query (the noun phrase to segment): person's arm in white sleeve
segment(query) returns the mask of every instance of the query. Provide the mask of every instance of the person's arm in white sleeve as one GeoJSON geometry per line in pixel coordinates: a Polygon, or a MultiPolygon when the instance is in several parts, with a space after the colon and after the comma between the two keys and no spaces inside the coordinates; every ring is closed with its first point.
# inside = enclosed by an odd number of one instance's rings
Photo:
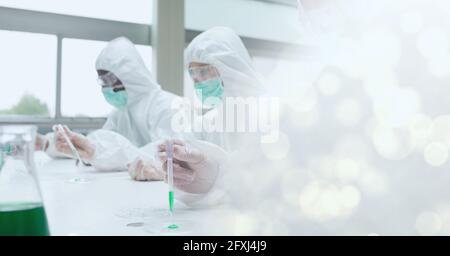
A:
{"type": "Polygon", "coordinates": [[[90,162],[97,170],[104,171],[126,171],[130,163],[140,156],[144,154],[125,137],[115,132],[102,129],[90,133],[87,137],[91,142],[95,148],[95,152],[90,162]]]}
{"type": "MultiPolygon", "coordinates": [[[[116,132],[101,129],[93,132],[87,136],[73,132],[64,125],[65,132],[70,140],[79,152],[82,159],[93,166],[96,170],[103,171],[123,171],[127,170],[127,164],[136,159],[139,155],[139,149],[124,137],[116,132]]],[[[69,146],[60,131],[56,131],[56,150],[70,156],[72,154],[69,146]]]]}
{"type": "Polygon", "coordinates": [[[67,157],[71,158],[75,157],[72,152],[71,148],[66,139],[67,137],[70,141],[77,150],[81,157],[84,162],[90,163],[95,152],[95,148],[91,142],[82,134],[71,131],[66,125],[60,127],[64,130],[60,130],[59,126],[54,126],[55,133],[54,134],[54,147],[56,151],[67,156],[67,157]]]}

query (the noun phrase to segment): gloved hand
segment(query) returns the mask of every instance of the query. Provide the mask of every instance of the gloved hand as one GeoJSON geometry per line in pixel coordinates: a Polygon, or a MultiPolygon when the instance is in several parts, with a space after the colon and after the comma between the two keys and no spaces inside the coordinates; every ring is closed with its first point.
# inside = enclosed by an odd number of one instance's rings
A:
{"type": "Polygon", "coordinates": [[[48,142],[45,136],[41,134],[37,133],[36,135],[35,142],[35,151],[44,151],[46,150],[48,146],[48,142]]]}
{"type": "MultiPolygon", "coordinates": [[[[209,158],[206,154],[178,139],[169,140],[173,143],[173,166],[174,186],[182,191],[195,194],[200,194],[208,192],[213,186],[218,175],[219,169],[219,164],[215,161],[209,158]]],[[[163,168],[165,175],[165,180],[167,183],[167,165],[166,142],[165,142],[158,145],[159,157],[163,164],[163,168]]]]}
{"type": "Polygon", "coordinates": [[[72,132],[68,127],[64,125],[63,127],[64,131],[62,131],[56,126],[53,128],[55,132],[56,139],[55,146],[58,151],[66,155],[70,155],[70,156],[74,157],[70,148],[64,137],[63,132],[65,131],[67,136],[74,146],[78,151],[82,160],[89,163],[93,158],[95,153],[95,149],[94,145],[90,142],[88,138],[81,134],[72,132]]]}
{"type": "Polygon", "coordinates": [[[162,172],[157,169],[151,162],[152,161],[147,161],[141,158],[142,157],[137,157],[133,162],[127,164],[128,171],[132,179],[138,181],[158,181],[163,180],[164,176],[162,172]]]}

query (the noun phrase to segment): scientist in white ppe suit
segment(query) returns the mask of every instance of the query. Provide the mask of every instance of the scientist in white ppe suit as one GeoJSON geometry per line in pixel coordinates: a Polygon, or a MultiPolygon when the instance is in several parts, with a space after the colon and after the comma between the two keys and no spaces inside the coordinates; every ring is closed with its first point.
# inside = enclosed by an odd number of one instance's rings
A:
{"type": "MultiPolygon", "coordinates": [[[[264,95],[263,80],[260,74],[255,70],[250,56],[240,37],[231,29],[224,27],[215,27],[200,34],[190,43],[185,52],[185,58],[186,66],[193,81],[196,94],[202,101],[203,112],[202,123],[213,122],[219,119],[223,120],[223,126],[226,126],[226,122],[231,120],[225,119],[228,104],[227,99],[238,98],[258,97],[264,95]]],[[[196,137],[203,140],[211,142],[223,148],[228,152],[233,152],[251,143],[258,135],[254,133],[245,133],[234,131],[228,131],[224,128],[224,132],[218,132],[204,131],[196,137]]],[[[233,122],[239,122],[236,116],[233,122]]]]}
{"type": "MultiPolygon", "coordinates": [[[[216,109],[225,106],[209,104],[207,99],[212,98],[223,100],[229,97],[257,97],[264,94],[262,78],[254,69],[251,58],[241,39],[231,29],[223,27],[216,27],[205,32],[196,37],[187,48],[185,54],[186,66],[193,80],[197,95],[203,100],[204,122],[223,114],[216,109]]],[[[194,194],[208,193],[215,185],[216,181],[220,175],[219,170],[224,168],[228,153],[235,151],[244,145],[249,145],[258,138],[258,134],[239,133],[227,132],[204,132],[195,135],[203,144],[193,147],[188,141],[174,140],[174,186],[182,191],[194,194]],[[216,148],[207,144],[215,144],[216,148]]],[[[167,173],[165,143],[159,144],[160,158],[164,165],[164,171],[167,173]]],[[[222,101],[224,105],[227,101],[222,101]]]]}
{"type": "MultiPolygon", "coordinates": [[[[172,101],[177,99],[178,97],[161,89],[148,70],[132,42],[122,37],[111,41],[108,45],[100,54],[96,62],[96,69],[98,74],[99,88],[102,92],[105,100],[115,108],[101,130],[97,130],[86,137],[80,134],[72,132],[66,126],[64,129],[84,160],[99,170],[123,170],[128,168],[132,177],[141,180],[161,180],[163,177],[161,173],[161,165],[151,152],[157,152],[156,141],[168,137],[180,137],[173,133],[170,125],[171,116],[176,112],[171,107],[172,101]]],[[[56,149],[64,154],[71,155],[69,146],[62,135],[62,131],[56,131],[56,149]]]]}

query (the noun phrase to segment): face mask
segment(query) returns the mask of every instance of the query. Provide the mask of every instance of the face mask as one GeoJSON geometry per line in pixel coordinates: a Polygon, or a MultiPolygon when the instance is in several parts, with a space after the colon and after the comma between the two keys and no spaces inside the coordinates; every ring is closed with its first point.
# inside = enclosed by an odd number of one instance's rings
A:
{"type": "MultiPolygon", "coordinates": [[[[222,82],[220,78],[214,78],[216,79],[211,79],[203,82],[195,83],[194,85],[196,92],[197,96],[202,99],[202,103],[205,104],[205,103],[208,98],[218,98],[216,99],[221,100],[223,99],[223,87],[222,82]]],[[[208,102],[209,103],[213,101],[210,99],[208,102]]],[[[210,105],[212,104],[207,104],[210,105]]]]}
{"type": "Polygon", "coordinates": [[[114,92],[113,88],[103,88],[102,91],[104,97],[108,103],[115,107],[119,109],[123,109],[127,104],[128,100],[128,96],[125,90],[114,92]]]}

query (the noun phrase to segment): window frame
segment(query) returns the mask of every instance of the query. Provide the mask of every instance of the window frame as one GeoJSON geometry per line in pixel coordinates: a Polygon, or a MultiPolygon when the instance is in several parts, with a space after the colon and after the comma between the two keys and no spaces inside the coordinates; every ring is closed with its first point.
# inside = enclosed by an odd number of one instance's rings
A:
{"type": "MultiPolygon", "coordinates": [[[[57,38],[57,61],[55,83],[56,87],[55,102],[55,117],[15,116],[0,116],[0,125],[7,124],[36,124],[41,128],[48,128],[57,123],[62,123],[81,128],[94,129],[101,128],[106,119],[105,117],[97,118],[73,117],[66,117],[62,115],[61,110],[62,66],[62,43],[64,38],[79,39],[101,41],[109,41],[120,36],[124,36],[128,38],[136,44],[152,46],[152,26],[150,25],[76,16],[21,9],[6,7],[0,7],[0,30],[4,30],[45,34],[55,35],[57,38]]],[[[288,48],[294,51],[303,51],[304,47],[298,44],[289,43],[245,37],[241,37],[244,43],[252,56],[258,56],[282,58],[288,58],[294,54],[287,56],[280,55],[281,51],[288,48]]],[[[201,31],[193,30],[185,28],[185,41],[186,47],[201,31]]]]}

